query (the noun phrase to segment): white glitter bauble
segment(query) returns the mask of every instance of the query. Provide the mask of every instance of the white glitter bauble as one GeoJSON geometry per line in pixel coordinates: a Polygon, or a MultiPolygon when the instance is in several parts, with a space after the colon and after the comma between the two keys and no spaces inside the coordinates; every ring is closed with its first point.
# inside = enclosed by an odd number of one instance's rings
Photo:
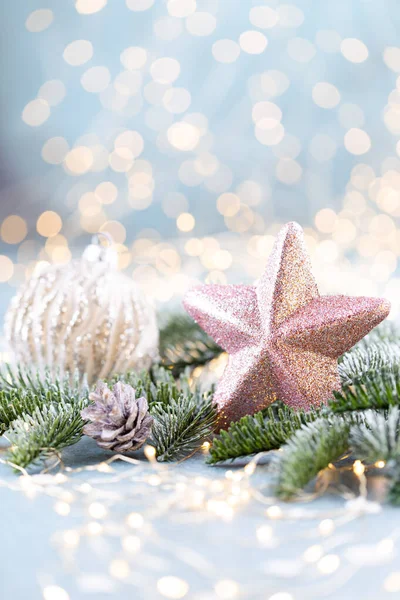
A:
{"type": "Polygon", "coordinates": [[[28,367],[37,366],[40,370],[47,366],[53,371],[74,373],[77,369],[82,377],[86,376],[89,384],[117,373],[124,373],[132,369],[136,370],[147,369],[158,356],[158,331],[155,312],[151,304],[130,278],[116,270],[117,256],[113,249],[90,245],[86,250],[81,260],[75,260],[64,266],[48,266],[35,273],[14,298],[6,316],[5,333],[16,362],[28,367]]]}

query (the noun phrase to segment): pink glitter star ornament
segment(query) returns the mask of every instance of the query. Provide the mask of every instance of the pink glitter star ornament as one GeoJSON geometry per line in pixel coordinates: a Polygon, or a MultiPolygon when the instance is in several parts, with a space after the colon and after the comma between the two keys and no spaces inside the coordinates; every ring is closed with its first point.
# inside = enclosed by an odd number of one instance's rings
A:
{"type": "Polygon", "coordinates": [[[225,428],[232,422],[268,406],[278,398],[290,406],[305,409],[319,406],[332,397],[332,391],[340,388],[337,359],[389,315],[390,305],[386,300],[377,298],[338,296],[320,296],[312,273],[301,227],[295,223],[288,223],[279,233],[266,269],[256,286],[232,285],[201,285],[188,292],[184,299],[184,307],[192,317],[229,355],[229,362],[218,384],[214,398],[219,410],[218,429],[225,428]]]}

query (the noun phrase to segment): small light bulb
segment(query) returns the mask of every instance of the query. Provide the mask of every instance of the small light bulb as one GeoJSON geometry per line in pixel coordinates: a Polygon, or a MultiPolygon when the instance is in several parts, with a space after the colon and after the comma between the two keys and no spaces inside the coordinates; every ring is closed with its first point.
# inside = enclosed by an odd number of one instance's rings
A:
{"type": "Polygon", "coordinates": [[[251,475],[255,472],[256,468],[256,466],[254,462],[250,462],[244,467],[244,471],[246,475],[250,476],[251,475]]]}
{"type": "Polygon", "coordinates": [[[70,512],[71,508],[69,504],[67,502],[59,501],[54,505],[54,509],[56,513],[62,516],[67,516],[70,512]]]}
{"type": "Polygon", "coordinates": [[[383,469],[385,467],[386,463],[384,460],[380,460],[376,462],[375,462],[374,466],[379,469],[383,469]]]}
{"type": "Polygon", "coordinates": [[[125,579],[129,576],[130,572],[130,568],[128,562],[122,559],[116,559],[111,561],[109,568],[109,571],[112,576],[117,579],[125,579]]]}
{"type": "Polygon", "coordinates": [[[94,521],[95,522],[92,522],[88,523],[87,528],[88,534],[93,536],[101,534],[103,530],[103,526],[99,523],[94,521]]]}
{"type": "Polygon", "coordinates": [[[335,526],[333,520],[329,519],[325,519],[320,522],[320,523],[318,527],[320,534],[326,536],[326,535],[330,535],[334,530],[335,526]]]}
{"type": "Polygon", "coordinates": [[[267,516],[271,519],[280,519],[282,516],[282,509],[278,506],[275,505],[268,508],[266,511],[267,516]]]}
{"type": "Polygon", "coordinates": [[[363,475],[365,471],[365,467],[361,461],[360,460],[356,460],[353,465],[353,472],[358,476],[359,476],[363,475]]]}
{"type": "Polygon", "coordinates": [[[92,518],[100,519],[104,518],[107,514],[107,510],[105,506],[102,504],[97,502],[93,502],[95,503],[90,504],[88,509],[89,513],[92,518]]]}
{"type": "Polygon", "coordinates": [[[206,441],[201,446],[203,452],[206,453],[208,453],[211,446],[210,442],[206,441]]]}
{"type": "Polygon", "coordinates": [[[144,448],[144,453],[148,461],[152,462],[155,460],[156,456],[156,450],[153,446],[147,445],[144,448]]]}
{"type": "Polygon", "coordinates": [[[139,513],[132,513],[128,515],[127,519],[127,523],[131,528],[138,529],[142,527],[144,523],[144,519],[142,515],[139,513]]]}

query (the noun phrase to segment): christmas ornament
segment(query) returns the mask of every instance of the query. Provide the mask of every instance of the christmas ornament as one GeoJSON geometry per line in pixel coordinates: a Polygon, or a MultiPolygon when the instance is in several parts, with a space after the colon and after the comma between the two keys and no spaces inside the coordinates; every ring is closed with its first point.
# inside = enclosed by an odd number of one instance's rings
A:
{"type": "Polygon", "coordinates": [[[81,415],[83,419],[91,421],[83,429],[84,434],[95,439],[99,447],[121,453],[133,451],[139,449],[149,437],[153,420],[149,413],[147,399],[144,397],[136,398],[134,389],[129,385],[117,382],[111,391],[104,382],[99,382],[94,392],[89,395],[94,404],[82,410],[81,415]]]}
{"type": "Polygon", "coordinates": [[[41,369],[48,365],[51,370],[72,373],[78,370],[81,376],[86,376],[89,383],[109,377],[112,373],[123,373],[131,369],[138,370],[148,368],[158,356],[158,331],[155,312],[148,299],[144,296],[131,279],[117,270],[117,253],[111,246],[107,248],[93,243],[85,251],[81,260],[75,260],[64,266],[49,266],[35,273],[14,298],[6,316],[5,334],[17,363],[29,366],[36,365],[41,369]]]}
{"type": "Polygon", "coordinates": [[[255,287],[240,285],[203,285],[190,290],[184,300],[185,309],[214,340],[230,354],[229,361],[215,393],[215,401],[219,410],[219,428],[224,428],[231,422],[266,407],[279,398],[290,406],[306,409],[325,403],[340,386],[336,360],[387,316],[391,307],[386,300],[375,298],[336,296],[320,296],[312,274],[301,228],[297,223],[289,223],[280,231],[265,272],[255,287]]]}

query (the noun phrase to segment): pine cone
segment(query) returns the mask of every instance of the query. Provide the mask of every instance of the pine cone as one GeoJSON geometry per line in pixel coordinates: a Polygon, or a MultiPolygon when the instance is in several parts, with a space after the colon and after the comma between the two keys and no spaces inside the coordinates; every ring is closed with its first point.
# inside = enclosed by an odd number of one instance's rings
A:
{"type": "Polygon", "coordinates": [[[148,410],[148,403],[145,397],[136,398],[134,389],[129,385],[119,382],[115,384],[112,390],[103,382],[99,382],[95,391],[89,396],[93,403],[81,412],[82,418],[92,422],[85,425],[83,432],[94,439],[100,447],[120,453],[136,450],[142,446],[150,434],[153,420],[148,410]]]}

